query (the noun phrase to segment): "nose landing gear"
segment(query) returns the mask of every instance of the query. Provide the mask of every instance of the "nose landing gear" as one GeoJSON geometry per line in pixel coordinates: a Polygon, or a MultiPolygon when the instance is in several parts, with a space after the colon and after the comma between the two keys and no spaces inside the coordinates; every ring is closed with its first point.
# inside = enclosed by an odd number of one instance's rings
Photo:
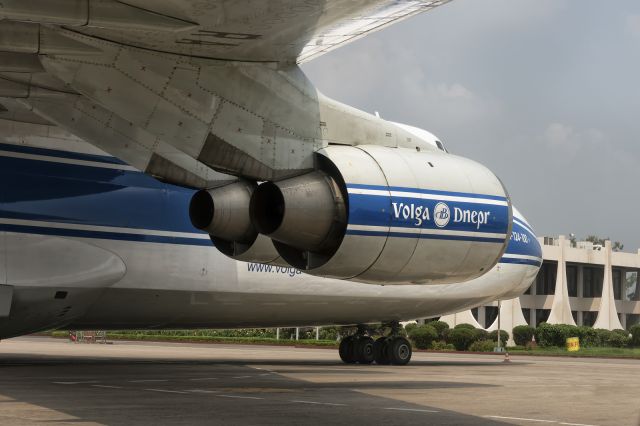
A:
{"type": "Polygon", "coordinates": [[[399,335],[399,323],[391,323],[391,335],[380,337],[374,341],[367,333],[367,329],[362,326],[358,326],[358,332],[354,335],[347,336],[342,339],[339,348],[339,354],[342,361],[348,364],[370,364],[375,361],[376,364],[385,365],[405,365],[409,363],[412,355],[412,348],[410,342],[405,338],[399,335]]]}

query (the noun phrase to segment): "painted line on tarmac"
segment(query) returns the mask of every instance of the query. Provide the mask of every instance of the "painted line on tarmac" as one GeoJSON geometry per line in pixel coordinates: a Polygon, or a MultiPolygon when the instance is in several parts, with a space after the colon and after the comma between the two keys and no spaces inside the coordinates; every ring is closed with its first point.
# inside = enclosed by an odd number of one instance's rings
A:
{"type": "Polygon", "coordinates": [[[510,417],[504,416],[488,415],[490,416],[485,416],[483,417],[490,418],[509,420],[530,421],[530,422],[551,423],[558,423],[558,422],[554,420],[534,419],[528,418],[510,417]]]}
{"type": "Polygon", "coordinates": [[[383,409],[388,410],[400,411],[417,412],[436,413],[440,412],[436,410],[421,409],[401,408],[388,407],[383,409]]]}
{"type": "Polygon", "coordinates": [[[221,392],[219,391],[213,390],[195,389],[189,389],[191,390],[186,390],[186,392],[196,393],[213,394],[221,392]]]}
{"type": "Polygon", "coordinates": [[[218,380],[218,378],[214,377],[206,377],[204,378],[192,378],[188,380],[193,381],[203,381],[214,380],[218,380]]]}
{"type": "Polygon", "coordinates": [[[247,396],[227,395],[219,394],[215,396],[227,398],[243,399],[260,400],[264,400],[264,398],[258,397],[247,396]]]}
{"type": "Polygon", "coordinates": [[[69,381],[55,381],[51,383],[55,384],[68,385],[85,384],[88,384],[99,383],[99,381],[94,380],[92,381],[77,381],[73,382],[69,381]]]}
{"type": "Polygon", "coordinates": [[[560,425],[571,426],[595,426],[597,425],[583,424],[577,423],[559,422],[560,425]]]}
{"type": "Polygon", "coordinates": [[[500,416],[490,415],[488,416],[483,416],[486,418],[491,418],[507,420],[513,420],[526,421],[544,423],[552,423],[561,425],[566,426],[596,426],[596,425],[576,423],[563,422],[555,420],[536,419],[528,418],[510,417],[504,416],[500,416]]]}
{"type": "Polygon", "coordinates": [[[100,388],[117,389],[123,389],[123,387],[121,386],[107,385],[93,384],[90,386],[100,388]]]}
{"type": "Polygon", "coordinates": [[[347,404],[334,403],[320,402],[311,401],[295,400],[294,400],[289,401],[295,403],[308,404],[317,405],[336,406],[347,406],[347,404]]]}
{"type": "Polygon", "coordinates": [[[187,392],[171,390],[161,389],[147,388],[149,389],[144,389],[145,391],[149,391],[165,393],[188,394],[188,392],[187,392]]]}
{"type": "Polygon", "coordinates": [[[231,378],[233,379],[242,379],[251,378],[251,376],[247,375],[243,376],[235,376],[231,378]]]}
{"type": "Polygon", "coordinates": [[[138,383],[155,382],[166,382],[170,380],[166,379],[139,379],[137,380],[131,380],[128,382],[133,383],[138,383]]]}

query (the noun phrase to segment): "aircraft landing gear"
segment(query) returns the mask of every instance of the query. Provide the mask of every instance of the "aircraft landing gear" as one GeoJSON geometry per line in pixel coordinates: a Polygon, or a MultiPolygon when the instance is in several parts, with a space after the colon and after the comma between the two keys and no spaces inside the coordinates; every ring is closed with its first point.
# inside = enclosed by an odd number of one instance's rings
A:
{"type": "Polygon", "coordinates": [[[342,361],[348,364],[360,363],[361,364],[370,364],[375,361],[376,364],[385,365],[405,365],[409,363],[412,355],[412,348],[409,341],[398,333],[399,327],[398,323],[391,323],[391,334],[386,337],[381,337],[374,341],[370,336],[366,335],[366,329],[360,326],[356,334],[343,338],[339,347],[339,354],[342,361]]]}
{"type": "Polygon", "coordinates": [[[363,335],[354,335],[343,338],[339,347],[339,354],[342,361],[348,364],[358,363],[363,364],[371,364],[374,360],[374,342],[371,337],[363,335]]]}

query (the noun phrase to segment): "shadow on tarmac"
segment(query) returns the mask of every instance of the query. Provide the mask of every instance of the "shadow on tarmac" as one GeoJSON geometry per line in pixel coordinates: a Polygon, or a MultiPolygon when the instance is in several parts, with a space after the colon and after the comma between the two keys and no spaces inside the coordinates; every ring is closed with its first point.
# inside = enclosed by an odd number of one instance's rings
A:
{"type": "MultiPolygon", "coordinates": [[[[245,424],[386,424],[499,425],[498,421],[367,394],[367,389],[392,394],[395,389],[494,388],[490,385],[439,381],[354,380],[353,375],[361,376],[383,374],[387,380],[394,371],[377,371],[375,367],[344,366],[336,362],[287,362],[280,359],[243,362],[226,360],[196,361],[164,359],[154,360],[141,358],[71,357],[30,354],[0,355],[0,424],[8,425],[21,423],[37,414],[38,419],[51,422],[96,422],[102,424],[245,424]],[[289,372],[295,374],[344,374],[344,381],[316,382],[294,379],[281,374],[289,372]],[[269,371],[268,366],[286,368],[269,371]]],[[[478,365],[490,367],[493,363],[459,362],[415,362],[411,366],[437,367],[443,365],[466,367],[478,365]]]]}

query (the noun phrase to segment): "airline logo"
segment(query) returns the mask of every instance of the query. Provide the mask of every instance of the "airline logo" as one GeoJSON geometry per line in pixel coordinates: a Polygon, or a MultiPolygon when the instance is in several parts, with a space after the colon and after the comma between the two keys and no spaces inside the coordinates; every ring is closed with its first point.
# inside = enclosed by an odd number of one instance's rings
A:
{"type": "Polygon", "coordinates": [[[449,222],[451,214],[449,206],[442,202],[436,204],[434,211],[434,221],[436,226],[440,228],[444,228],[449,222]]]}
{"type": "Polygon", "coordinates": [[[413,203],[408,204],[400,203],[393,202],[394,215],[396,219],[400,219],[411,220],[415,221],[415,226],[421,226],[423,222],[430,220],[430,215],[428,207],[419,205],[417,206],[413,203]]]}
{"type": "MultiPolygon", "coordinates": [[[[450,222],[457,223],[472,224],[478,230],[484,225],[488,224],[489,218],[492,212],[470,209],[463,209],[459,207],[454,207],[452,212],[450,207],[444,202],[438,202],[433,209],[433,218],[435,226],[439,228],[445,228],[450,222]]],[[[431,214],[428,206],[393,202],[393,211],[395,219],[402,220],[409,220],[413,221],[414,226],[418,227],[431,220],[431,214]]]]}

